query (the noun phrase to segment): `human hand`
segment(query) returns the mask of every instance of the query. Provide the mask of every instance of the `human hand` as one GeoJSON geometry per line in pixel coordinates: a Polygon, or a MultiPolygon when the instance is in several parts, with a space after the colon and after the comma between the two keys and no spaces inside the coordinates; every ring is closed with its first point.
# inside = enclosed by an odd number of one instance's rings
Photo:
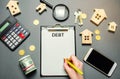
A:
{"type": "MultiPolygon", "coordinates": [[[[84,75],[81,75],[78,73],[72,68],[67,64],[66,59],[64,62],[64,68],[65,70],[68,74],[70,78],[71,79],[84,79],[83,76],[84,75]]],[[[72,55],[73,56],[70,56],[69,60],[78,68],[82,71],[83,71],[83,63],[81,61],[80,62],[76,56],[72,55]]]]}

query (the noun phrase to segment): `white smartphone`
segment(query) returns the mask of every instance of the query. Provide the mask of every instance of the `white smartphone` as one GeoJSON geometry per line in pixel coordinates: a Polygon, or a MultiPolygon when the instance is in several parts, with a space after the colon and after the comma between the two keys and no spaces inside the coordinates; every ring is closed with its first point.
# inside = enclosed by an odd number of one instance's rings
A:
{"type": "Polygon", "coordinates": [[[113,61],[101,54],[97,51],[92,48],[90,48],[88,52],[84,58],[84,61],[96,69],[103,73],[109,77],[111,76],[117,65],[117,63],[113,61]]]}

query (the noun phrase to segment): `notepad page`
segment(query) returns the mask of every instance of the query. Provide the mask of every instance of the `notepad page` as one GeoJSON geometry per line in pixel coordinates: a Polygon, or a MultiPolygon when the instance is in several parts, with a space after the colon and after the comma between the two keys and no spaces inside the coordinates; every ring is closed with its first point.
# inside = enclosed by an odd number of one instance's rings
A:
{"type": "Polygon", "coordinates": [[[62,32],[58,31],[60,32],[53,31],[55,32],[50,32],[46,29],[43,26],[42,31],[42,40],[41,45],[42,43],[41,47],[42,45],[41,54],[42,55],[41,58],[42,56],[41,61],[42,59],[41,66],[42,64],[41,69],[42,70],[41,73],[42,75],[51,76],[62,76],[67,75],[65,71],[64,70],[63,64],[64,62],[64,58],[68,58],[71,54],[75,54],[75,40],[74,31],[74,27],[71,27],[68,31],[62,32]],[[59,37],[58,37],[55,35],[53,34],[58,34],[59,37]],[[60,35],[59,34],[59,33],[64,33],[60,35]]]}

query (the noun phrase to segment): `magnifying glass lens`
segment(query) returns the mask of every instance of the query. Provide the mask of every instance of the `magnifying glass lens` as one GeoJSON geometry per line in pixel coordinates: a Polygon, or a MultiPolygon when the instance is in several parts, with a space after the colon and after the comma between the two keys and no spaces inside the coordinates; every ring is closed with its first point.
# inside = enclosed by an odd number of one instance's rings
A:
{"type": "Polygon", "coordinates": [[[56,5],[53,9],[53,16],[55,20],[60,21],[64,21],[68,19],[69,15],[69,10],[67,6],[63,4],[60,4],[56,5]]]}

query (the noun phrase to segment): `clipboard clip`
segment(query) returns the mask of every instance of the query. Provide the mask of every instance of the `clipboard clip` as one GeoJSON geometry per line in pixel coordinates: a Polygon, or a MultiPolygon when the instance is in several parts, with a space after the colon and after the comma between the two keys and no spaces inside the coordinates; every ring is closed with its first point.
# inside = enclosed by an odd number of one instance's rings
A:
{"type": "Polygon", "coordinates": [[[59,27],[63,28],[64,26],[59,25],[61,24],[56,24],[56,25],[51,27],[55,28],[59,27]]]}
{"type": "Polygon", "coordinates": [[[61,24],[57,24],[54,26],[51,27],[53,28],[48,28],[48,31],[52,32],[55,31],[68,31],[68,28],[64,28],[66,27],[59,25],[61,24]]]}

